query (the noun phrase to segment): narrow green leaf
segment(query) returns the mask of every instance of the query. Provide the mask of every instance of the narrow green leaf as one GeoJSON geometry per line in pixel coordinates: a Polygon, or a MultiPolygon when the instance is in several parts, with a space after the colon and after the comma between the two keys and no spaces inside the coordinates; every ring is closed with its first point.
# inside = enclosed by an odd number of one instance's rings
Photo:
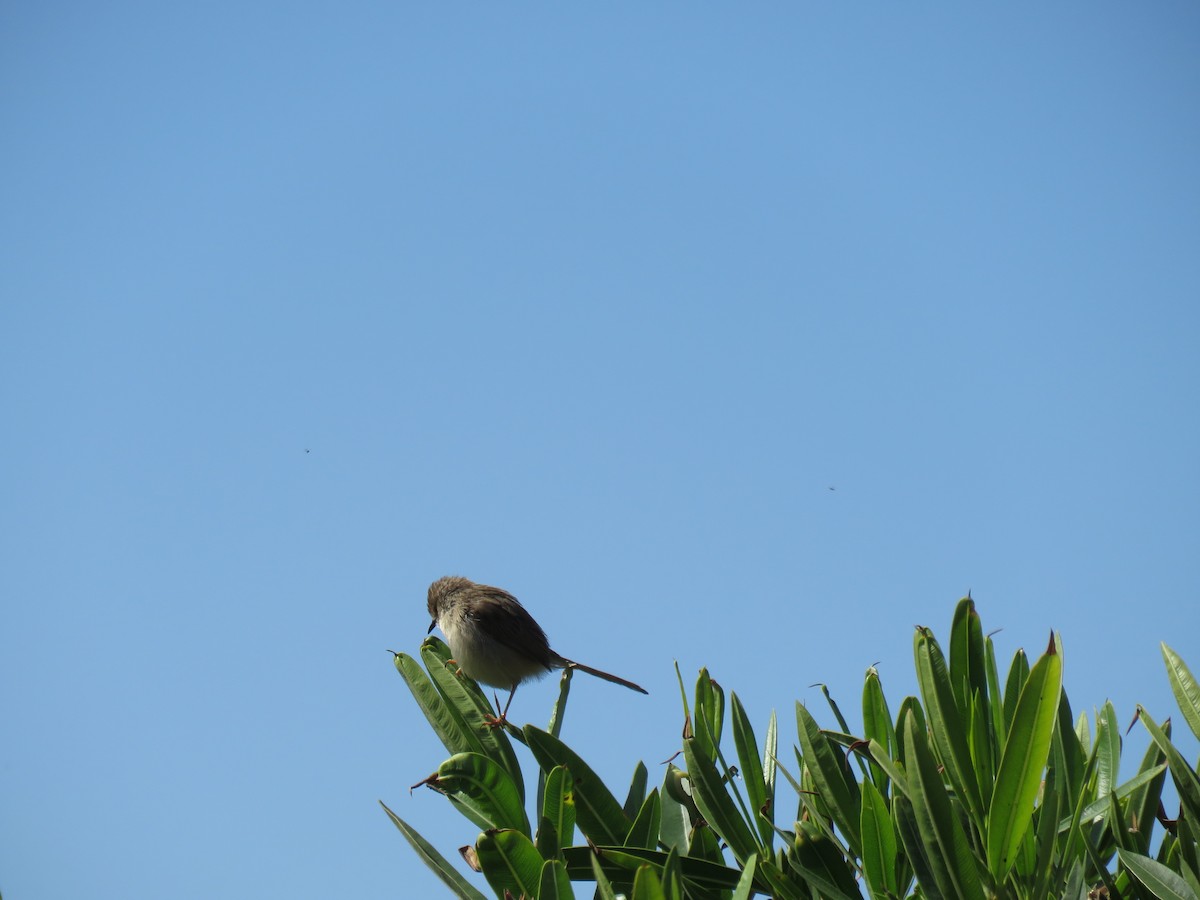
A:
{"type": "Polygon", "coordinates": [[[900,889],[896,877],[896,865],[899,848],[898,840],[886,802],[880,791],[869,781],[864,781],[862,787],[861,831],[863,872],[872,896],[899,895],[900,889]]]}
{"type": "Polygon", "coordinates": [[[482,832],[476,842],[476,852],[479,863],[485,877],[499,896],[507,889],[515,896],[537,897],[541,881],[541,871],[544,862],[530,839],[518,831],[503,830],[482,832]]]}
{"type": "Polygon", "coordinates": [[[734,889],[733,894],[730,900],[750,900],[754,891],[754,879],[758,863],[758,857],[755,853],[746,862],[738,882],[734,889]]]}
{"type": "Polygon", "coordinates": [[[1006,680],[1003,702],[1004,718],[1005,724],[1004,733],[1007,734],[1009,724],[1013,717],[1020,694],[1030,670],[1028,659],[1023,649],[1018,649],[1014,655],[1006,680]]]}
{"type": "Polygon", "coordinates": [[[1200,740],[1200,685],[1180,656],[1166,644],[1162,642],[1161,649],[1167,668],[1171,687],[1181,711],[1193,734],[1200,740]]]}
{"type": "Polygon", "coordinates": [[[992,726],[994,746],[998,748],[1003,746],[1007,732],[1004,710],[1003,695],[1000,688],[999,677],[994,645],[990,637],[985,637],[985,654],[986,676],[989,700],[988,707],[992,717],[992,726]]]}
{"type": "Polygon", "coordinates": [[[764,741],[763,766],[764,781],[766,785],[767,808],[768,810],[767,817],[772,824],[775,820],[776,770],[778,730],[776,713],[773,709],[769,718],[764,741]]]}
{"type": "Polygon", "coordinates": [[[1085,881],[1085,868],[1083,860],[1079,859],[1075,861],[1069,873],[1063,896],[1064,900],[1088,900],[1088,887],[1085,881]]]}
{"type": "Polygon", "coordinates": [[[833,842],[812,823],[803,821],[798,823],[795,840],[788,856],[788,862],[797,873],[819,891],[820,895],[831,900],[861,900],[861,893],[858,888],[851,868],[846,858],[833,842]]]}
{"type": "Polygon", "coordinates": [[[394,813],[384,804],[380,802],[381,807],[424,862],[456,896],[465,900],[487,900],[486,896],[475,888],[430,844],[414,829],[394,813]]]}
{"type": "Polygon", "coordinates": [[[758,746],[751,723],[736,693],[730,693],[731,721],[741,773],[760,838],[760,845],[768,851],[772,845],[774,837],[767,796],[767,787],[758,746]]]}
{"type": "Polygon", "coordinates": [[[545,861],[541,870],[538,896],[536,900],[574,900],[574,894],[566,867],[560,860],[553,859],[545,861]]]}
{"type": "Polygon", "coordinates": [[[635,769],[623,808],[626,817],[632,819],[637,813],[645,800],[648,780],[648,771],[643,761],[639,761],[635,769]]]}
{"type": "MultiPolygon", "coordinates": [[[[1138,790],[1153,783],[1156,779],[1160,781],[1164,779],[1167,768],[1165,764],[1160,764],[1153,769],[1141,772],[1115,790],[1118,799],[1125,799],[1138,790]]],[[[1078,816],[1080,822],[1086,823],[1105,813],[1108,807],[1108,800],[1106,796],[1092,802],[1082,809],[1078,816]]],[[[1072,818],[1064,818],[1059,823],[1059,829],[1060,833],[1071,827],[1072,818]]],[[[1155,745],[1151,744],[1150,750],[1157,749],[1155,745]]],[[[1157,810],[1156,803],[1153,810],[1157,810]]]]}
{"type": "Polygon", "coordinates": [[[913,803],[905,793],[898,793],[893,796],[892,805],[893,817],[898,835],[924,896],[938,898],[942,897],[940,885],[943,875],[944,866],[939,865],[935,874],[935,868],[930,859],[930,853],[936,851],[935,843],[927,844],[923,839],[913,803]]]}
{"type": "MultiPolygon", "coordinates": [[[[631,880],[638,867],[647,863],[662,870],[668,863],[668,854],[660,851],[640,850],[631,848],[600,846],[594,848],[579,846],[564,849],[564,858],[569,875],[575,881],[592,879],[597,868],[610,881],[631,880]]],[[[737,884],[741,875],[739,870],[697,858],[676,854],[688,893],[718,890],[732,890],[737,884]]]]}
{"type": "Polygon", "coordinates": [[[897,736],[897,742],[893,748],[894,758],[903,766],[907,764],[905,756],[905,743],[902,738],[904,731],[904,721],[907,715],[914,717],[915,727],[919,733],[928,733],[928,726],[924,710],[917,698],[910,695],[905,697],[901,703],[896,718],[895,732],[897,736]]]}
{"type": "Polygon", "coordinates": [[[1047,651],[1037,662],[1023,688],[1010,724],[991,802],[987,833],[987,850],[988,866],[995,881],[1001,883],[1013,864],[1025,834],[1029,827],[1041,777],[1048,760],[1061,691],[1062,659],[1053,634],[1047,651]]]}
{"type": "Polygon", "coordinates": [[[1051,764],[1047,770],[1041,794],[1041,802],[1035,814],[1036,844],[1036,854],[1033,867],[1035,885],[1030,897],[1047,897],[1050,890],[1051,880],[1055,874],[1055,849],[1058,833],[1057,823],[1064,800],[1064,792],[1060,785],[1061,778],[1056,767],[1051,764]]]}
{"type": "MultiPolygon", "coordinates": [[[[1156,818],[1155,814],[1160,804],[1166,777],[1165,755],[1157,745],[1151,742],[1143,757],[1136,779],[1150,776],[1148,780],[1135,786],[1129,793],[1130,827],[1135,834],[1138,852],[1148,854],[1151,845],[1156,818]]],[[[1169,723],[1165,723],[1164,732],[1169,738],[1169,723]]],[[[1121,787],[1117,794],[1121,797],[1121,787]]]]}
{"type": "Polygon", "coordinates": [[[1197,895],[1183,878],[1164,865],[1144,855],[1124,850],[1118,850],[1118,856],[1122,864],[1148,889],[1160,900],[1197,900],[1197,895]]]}
{"type": "MultiPolygon", "coordinates": [[[[876,741],[871,740],[868,746],[868,750],[873,764],[879,766],[885,773],[889,781],[902,793],[908,793],[907,780],[902,769],[888,755],[885,749],[876,741]]],[[[906,717],[905,721],[912,717],[906,717]]]]}
{"type": "Polygon", "coordinates": [[[707,668],[701,668],[695,688],[695,714],[696,724],[694,737],[701,741],[701,746],[706,756],[715,760],[723,732],[724,710],[724,692],[720,685],[712,678],[707,668]]]}
{"type": "Polygon", "coordinates": [[[1106,702],[1096,714],[1096,738],[1095,751],[1098,755],[1097,770],[1097,794],[1101,797],[1106,797],[1118,783],[1121,748],[1120,726],[1117,721],[1115,710],[1111,702],[1106,702]]]}
{"type": "Polygon", "coordinates": [[[394,663],[397,670],[404,679],[418,705],[428,720],[435,734],[451,754],[467,751],[484,752],[483,746],[475,730],[467,726],[462,718],[437,689],[423,668],[411,657],[402,653],[394,653],[394,663]]]}
{"type": "Polygon", "coordinates": [[[668,852],[666,859],[661,868],[661,878],[664,897],[668,900],[684,900],[685,888],[680,855],[677,849],[673,848],[668,852]]]}
{"type": "Polygon", "coordinates": [[[574,840],[575,810],[570,773],[563,766],[555,766],[546,774],[544,796],[541,819],[536,842],[539,852],[544,859],[551,859],[559,855],[562,847],[572,844],[574,840]]]}
{"type": "Polygon", "coordinates": [[[922,842],[940,894],[945,897],[969,898],[975,900],[982,896],[982,886],[975,860],[958,819],[955,815],[926,736],[915,732],[913,717],[906,719],[904,737],[909,764],[907,769],[913,810],[922,842]]]}
{"type": "Polygon", "coordinates": [[[623,843],[627,847],[650,849],[656,849],[661,825],[661,806],[658,790],[654,789],[646,798],[627,834],[623,843]]]}
{"type": "Polygon", "coordinates": [[[1136,852],[1130,842],[1127,830],[1124,825],[1122,812],[1118,801],[1114,793],[1110,791],[1106,798],[1107,802],[1105,821],[1117,849],[1136,852]]]}
{"type": "Polygon", "coordinates": [[[994,780],[997,773],[994,753],[990,711],[985,696],[976,690],[970,702],[970,742],[969,746],[975,774],[981,796],[990,797],[994,789],[994,780]]]}
{"type": "Polygon", "coordinates": [[[661,881],[651,865],[645,863],[636,870],[632,900],[666,900],[661,881]]]}
{"type": "Polygon", "coordinates": [[[660,840],[669,848],[676,848],[686,853],[689,843],[689,835],[692,829],[693,814],[698,817],[699,813],[690,794],[691,787],[686,775],[669,763],[660,795],[662,819],[660,829],[660,840]]]}
{"type": "Polygon", "coordinates": [[[684,743],[684,754],[693,791],[693,798],[705,819],[727,843],[739,862],[744,862],[758,847],[756,838],[730,798],[726,786],[711,759],[707,757],[695,739],[686,739],[684,743]]]}
{"type": "MultiPolygon", "coordinates": [[[[553,708],[547,732],[554,738],[559,738],[566,711],[572,677],[573,669],[569,667],[563,669],[559,682],[559,693],[553,708]]],[[[546,784],[547,772],[539,768],[537,784],[537,804],[539,809],[543,807],[546,784]]]]}
{"type": "Polygon", "coordinates": [[[521,770],[513,748],[504,729],[489,727],[484,721],[491,708],[477,683],[464,675],[458,674],[455,666],[448,663],[449,648],[437,638],[429,637],[423,643],[421,649],[422,658],[431,678],[463,730],[472,736],[472,745],[460,749],[481,753],[499,763],[512,777],[524,803],[525,791],[521,770]]]}
{"type": "Polygon", "coordinates": [[[501,766],[488,757],[475,753],[460,753],[451,757],[439,766],[436,780],[429,786],[443,793],[462,795],[485,819],[491,828],[517,830],[529,837],[530,829],[520,795],[511,777],[501,766]]]}
{"type": "Polygon", "coordinates": [[[699,825],[692,830],[687,850],[687,857],[703,860],[710,863],[724,866],[726,862],[722,847],[723,845],[720,837],[714,829],[705,825],[699,825]]]}
{"type": "MultiPolygon", "coordinates": [[[[864,740],[878,742],[890,759],[896,752],[896,736],[890,712],[877,670],[873,666],[867,670],[864,686],[862,705],[864,740]]],[[[883,769],[872,760],[870,766],[873,782],[885,799],[889,794],[888,779],[883,769]]]]}
{"type": "Polygon", "coordinates": [[[818,794],[827,806],[835,823],[847,840],[853,854],[857,856],[861,847],[860,824],[861,803],[858,785],[840,752],[835,752],[813,717],[802,704],[796,703],[798,735],[805,764],[814,782],[818,794]]]}
{"type": "Polygon", "coordinates": [[[914,652],[921,695],[928,713],[930,729],[935,747],[947,778],[962,801],[973,823],[983,831],[985,811],[977,780],[974,773],[967,738],[967,723],[956,704],[949,673],[939,645],[929,629],[919,627],[914,638],[914,652]]]}
{"type": "Polygon", "coordinates": [[[1140,704],[1138,710],[1140,719],[1156,743],[1166,756],[1169,769],[1187,815],[1194,821],[1200,821],[1200,780],[1195,771],[1175,747],[1166,735],[1140,704]]]}
{"type": "Polygon", "coordinates": [[[850,730],[845,718],[841,712],[840,708],[832,696],[826,684],[820,682],[819,686],[822,693],[831,709],[840,728],[844,732],[849,732],[850,730]]]}
{"type": "MultiPolygon", "coordinates": [[[[585,850],[588,858],[593,878],[597,885],[596,894],[597,900],[617,900],[616,894],[607,876],[602,867],[599,855],[588,848],[573,848],[576,849],[585,850]]],[[[568,860],[568,869],[570,873],[570,864],[568,860]]],[[[579,876],[574,876],[580,880],[579,876]]]]}
{"type": "Polygon", "coordinates": [[[578,827],[593,843],[605,845],[620,845],[628,831],[631,824],[624,814],[620,804],[587,763],[572,750],[556,738],[532,725],[525,725],[524,735],[530,749],[542,770],[548,772],[556,766],[564,766],[570,773],[578,827]]]}
{"type": "Polygon", "coordinates": [[[952,620],[949,670],[958,708],[965,716],[972,706],[973,696],[977,693],[987,698],[987,689],[984,644],[981,625],[973,600],[969,596],[959,600],[952,620]]]}
{"type": "Polygon", "coordinates": [[[1057,744],[1061,753],[1065,776],[1064,786],[1071,803],[1067,806],[1073,806],[1075,801],[1081,794],[1085,780],[1084,773],[1088,766],[1089,755],[1082,745],[1076,733],[1072,728],[1073,719],[1069,701],[1064,690],[1059,701],[1059,710],[1057,718],[1057,744]]]}

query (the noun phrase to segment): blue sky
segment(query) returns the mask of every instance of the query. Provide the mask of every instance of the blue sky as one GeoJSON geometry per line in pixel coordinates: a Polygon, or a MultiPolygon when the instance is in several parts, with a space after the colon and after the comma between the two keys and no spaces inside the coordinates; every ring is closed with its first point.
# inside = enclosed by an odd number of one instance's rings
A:
{"type": "MultiPolygon", "coordinates": [[[[417,896],[440,887],[376,806],[381,798],[449,853],[475,835],[436,795],[406,791],[444,758],[384,651],[420,646],[428,582],[450,572],[506,587],[526,602],[562,653],[645,684],[649,698],[578,678],[564,735],[622,792],[638,758],[658,777],[681,732],[674,660],[691,680],[702,665],[742,697],[757,724],[801,698],[831,722],[814,682],[824,681],[852,714],[867,666],[877,662],[893,707],[912,690],[912,626],[925,623],[945,636],[955,601],[970,589],[1004,660],[1062,630],[1068,691],[1077,712],[1112,699],[1124,720],[1141,701],[1161,720],[1175,711],[1157,646],[1165,639],[1200,671],[1198,344],[1200,333],[1200,13],[1192,4],[844,5],[473,6],[350,3],[8,4],[0,14],[0,414],[0,704],[0,887],[6,897],[417,896]]],[[[544,724],[555,689],[549,682],[519,692],[512,717],[544,724]]]]}

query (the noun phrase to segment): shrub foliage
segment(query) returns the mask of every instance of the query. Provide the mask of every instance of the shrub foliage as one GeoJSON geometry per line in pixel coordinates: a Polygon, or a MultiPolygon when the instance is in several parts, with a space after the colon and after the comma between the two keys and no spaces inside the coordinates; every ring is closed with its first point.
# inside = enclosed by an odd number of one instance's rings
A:
{"type": "MultiPolygon", "coordinates": [[[[1122,734],[1111,702],[1076,719],[1062,686],[1061,640],[1055,634],[1034,664],[1018,650],[1002,682],[991,639],[983,633],[973,600],[964,597],[954,612],[947,656],[929,628],[918,627],[913,638],[919,697],[905,697],[893,716],[876,670],[868,668],[862,696],[862,732],[855,734],[827,691],[834,727],[822,727],[808,708],[797,703],[794,751],[780,755],[778,721],[772,712],[759,739],[740,700],[701,670],[690,706],[681,680],[685,725],[680,767],[668,763],[662,785],[648,790],[648,770],[638,762],[623,801],[598,778],[582,757],[558,738],[572,673],[565,670],[550,726],[496,729],[483,725],[493,708],[477,684],[457,672],[442,641],[429,637],[416,658],[395,653],[395,664],[450,757],[422,784],[439,793],[481,831],[474,845],[461,851],[466,866],[481,873],[497,897],[553,900],[595,894],[599,898],[741,900],[760,895],[791,900],[870,898],[1173,898],[1200,898],[1200,777],[1171,742],[1171,722],[1157,723],[1139,706],[1137,718],[1153,739],[1133,778],[1117,784],[1122,734]],[[530,804],[512,740],[525,743],[537,764],[536,796],[530,804]],[[1176,818],[1167,817],[1161,798],[1169,774],[1181,801],[1176,818]]],[[[459,898],[484,899],[476,884],[387,806],[383,809],[421,857],[459,898]]],[[[1200,738],[1200,686],[1177,654],[1162,644],[1168,677],[1187,726],[1200,738]]]]}

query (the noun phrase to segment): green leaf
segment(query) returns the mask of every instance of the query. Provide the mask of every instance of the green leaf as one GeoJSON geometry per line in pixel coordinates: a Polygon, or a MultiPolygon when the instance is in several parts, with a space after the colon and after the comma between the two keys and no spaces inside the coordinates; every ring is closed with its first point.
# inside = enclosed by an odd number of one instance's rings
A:
{"type": "Polygon", "coordinates": [[[1181,711],[1193,734],[1200,740],[1200,686],[1180,656],[1166,644],[1162,642],[1161,649],[1166,664],[1171,687],[1181,711]]]}
{"type": "Polygon", "coordinates": [[[570,773],[563,766],[554,766],[546,776],[541,820],[536,841],[539,852],[545,860],[559,856],[562,847],[574,842],[575,810],[570,773]]]}
{"type": "Polygon", "coordinates": [[[766,782],[758,746],[751,723],[736,693],[731,693],[731,720],[737,753],[743,779],[760,837],[760,845],[769,851],[774,839],[772,808],[768,799],[766,782]]]}
{"type": "Polygon", "coordinates": [[[661,822],[661,807],[659,793],[656,788],[647,796],[624,841],[624,846],[648,849],[656,849],[661,822]]]}
{"type": "MultiPolygon", "coordinates": [[[[907,780],[902,769],[888,755],[885,749],[875,740],[871,740],[868,745],[868,749],[872,762],[884,771],[889,781],[902,793],[908,793],[907,780]]],[[[904,721],[913,717],[909,716],[904,721]]]]}
{"type": "Polygon", "coordinates": [[[1127,870],[1160,900],[1197,900],[1197,895],[1183,878],[1164,865],[1144,855],[1124,850],[1118,850],[1118,857],[1127,870]]]}
{"type": "Polygon", "coordinates": [[[691,786],[684,773],[669,763],[660,795],[662,819],[660,829],[660,839],[669,848],[677,848],[686,853],[689,843],[693,813],[698,817],[699,813],[690,794],[691,786]]]}
{"type": "Polygon", "coordinates": [[[967,738],[967,724],[956,703],[949,673],[940,648],[929,629],[919,627],[914,638],[914,652],[921,695],[927,711],[933,740],[946,775],[969,814],[974,824],[982,830],[985,817],[985,809],[973,768],[967,738]]]}
{"type": "Polygon", "coordinates": [[[651,865],[643,864],[637,869],[634,880],[634,886],[632,900],[667,900],[661,881],[651,865]]]}
{"type": "Polygon", "coordinates": [[[519,793],[509,774],[490,758],[474,753],[459,753],[440,764],[435,781],[430,782],[430,788],[449,794],[458,794],[467,799],[472,807],[480,813],[491,828],[519,830],[528,837],[530,830],[519,793]]]}
{"type": "Polygon", "coordinates": [[[915,732],[914,717],[906,718],[904,738],[908,760],[909,791],[917,828],[927,861],[936,883],[927,887],[927,893],[933,897],[933,890],[944,897],[977,900],[982,896],[982,887],[975,861],[959,821],[953,810],[931,749],[925,735],[915,732]]]}
{"type": "Polygon", "coordinates": [[[625,816],[619,803],[587,763],[572,750],[556,738],[532,725],[526,725],[523,731],[528,745],[542,770],[548,772],[556,766],[564,766],[570,773],[578,827],[594,843],[608,845],[621,845],[631,824],[625,816]]]}
{"type": "Polygon", "coordinates": [[[1055,849],[1058,833],[1057,823],[1064,800],[1064,793],[1060,785],[1061,778],[1055,766],[1051,765],[1047,769],[1045,781],[1043,785],[1041,802],[1037,810],[1034,825],[1036,832],[1036,854],[1033,866],[1035,885],[1030,897],[1046,897],[1049,892],[1049,886],[1055,873],[1055,849]]]}
{"type": "Polygon", "coordinates": [[[1030,670],[1028,659],[1023,649],[1019,648],[1014,655],[1006,680],[1003,703],[1004,719],[1005,725],[1003,733],[1007,734],[1009,724],[1015,712],[1017,702],[1030,670]]]}
{"type": "MultiPolygon", "coordinates": [[[[1134,793],[1140,788],[1150,785],[1156,780],[1161,781],[1165,779],[1166,765],[1161,763],[1155,768],[1141,772],[1119,787],[1115,792],[1118,799],[1125,799],[1134,793]]],[[[1106,796],[1092,802],[1082,809],[1078,816],[1078,821],[1086,823],[1106,812],[1109,802],[1106,796]]],[[[1072,817],[1060,820],[1058,827],[1060,833],[1070,828],[1073,822],[1072,817]]],[[[1158,749],[1152,743],[1147,753],[1158,749]]],[[[1157,802],[1150,813],[1153,818],[1153,810],[1157,810],[1157,802]]]]}
{"type": "Polygon", "coordinates": [[[696,721],[695,738],[700,740],[705,755],[715,760],[723,732],[724,708],[724,691],[716,681],[711,677],[707,668],[702,668],[699,673],[695,689],[695,717],[696,721]]]}
{"type": "Polygon", "coordinates": [[[677,849],[672,848],[668,853],[665,861],[661,868],[661,877],[663,892],[666,900],[684,900],[685,889],[680,855],[677,849]]]}
{"type": "MultiPolygon", "coordinates": [[[[588,859],[589,869],[597,885],[596,894],[597,900],[617,900],[615,891],[602,867],[598,854],[586,848],[571,848],[571,849],[585,851],[588,859]]],[[[574,880],[583,880],[583,877],[576,875],[574,880]]],[[[570,873],[570,862],[568,857],[568,870],[570,873]]]]}
{"type": "Polygon", "coordinates": [[[1002,882],[1014,862],[1024,836],[1029,828],[1042,774],[1048,760],[1061,691],[1062,660],[1056,640],[1052,634],[1048,649],[1034,667],[1023,688],[1011,721],[992,796],[987,833],[988,867],[997,883],[1002,882]]]}
{"type": "MultiPolygon", "coordinates": [[[[551,717],[547,731],[553,738],[559,738],[566,710],[573,670],[570,666],[562,670],[559,682],[559,693],[552,711],[551,717]]],[[[544,804],[544,792],[546,788],[546,780],[548,772],[539,768],[537,787],[537,803],[539,810],[544,804]]]]}
{"type": "Polygon", "coordinates": [[[1154,741],[1166,756],[1169,769],[1187,815],[1194,821],[1200,821],[1200,780],[1195,771],[1174,746],[1160,727],[1156,724],[1142,706],[1137,707],[1140,719],[1151,735],[1154,741]]]}
{"type": "Polygon", "coordinates": [[[688,769],[687,773],[692,785],[693,797],[700,811],[709,824],[725,840],[739,862],[743,862],[758,849],[757,840],[740,814],[727,792],[727,787],[712,761],[694,739],[684,740],[684,754],[688,769]]]}
{"type": "Polygon", "coordinates": [[[862,788],[861,832],[863,872],[872,896],[883,896],[888,893],[898,895],[901,891],[896,878],[896,863],[899,850],[898,841],[886,801],[880,791],[869,781],[864,781],[862,788]]]}
{"type": "Polygon", "coordinates": [[[755,853],[746,861],[741,875],[730,900],[750,900],[754,891],[754,879],[758,862],[758,857],[755,853]]]}
{"type": "Polygon", "coordinates": [[[635,816],[645,800],[648,781],[648,770],[643,762],[639,761],[635,769],[623,808],[626,817],[631,819],[635,816]]]}
{"type": "Polygon", "coordinates": [[[424,862],[439,878],[452,891],[462,900],[487,900],[486,896],[475,888],[430,844],[415,830],[393,812],[384,804],[380,802],[381,807],[424,862]]]}
{"type": "MultiPolygon", "coordinates": [[[[874,741],[881,746],[890,759],[897,752],[897,744],[895,730],[877,670],[872,667],[867,670],[863,693],[862,708],[864,728],[863,738],[868,742],[874,741]]],[[[874,784],[885,799],[889,795],[888,778],[884,770],[873,760],[870,767],[874,784]]]]}
{"type": "Polygon", "coordinates": [[[553,859],[545,861],[541,869],[539,893],[536,900],[574,900],[574,894],[566,867],[560,860],[553,859]]]}
{"type": "Polygon", "coordinates": [[[991,716],[985,696],[977,690],[969,702],[970,715],[969,719],[970,731],[969,736],[971,757],[981,796],[990,797],[994,789],[994,780],[997,773],[996,769],[991,726],[991,716]]]}
{"type": "Polygon", "coordinates": [[[404,679],[418,705],[428,720],[435,733],[450,754],[467,751],[484,752],[479,735],[463,721],[461,714],[448,704],[419,663],[404,653],[394,653],[394,663],[397,670],[404,679]]]}
{"type": "Polygon", "coordinates": [[[525,793],[521,770],[511,743],[503,729],[490,727],[485,722],[485,716],[490,713],[490,705],[476,682],[464,675],[457,674],[457,668],[448,662],[449,648],[437,638],[429,637],[423,643],[421,649],[422,658],[436,687],[446,701],[446,705],[458,722],[460,727],[471,739],[471,746],[464,746],[453,752],[466,751],[479,752],[500,764],[512,777],[524,803],[525,793]]]}
{"type": "Polygon", "coordinates": [[[928,729],[925,713],[919,700],[912,696],[906,696],[901,702],[896,719],[895,732],[897,736],[897,740],[893,749],[894,757],[902,766],[908,764],[905,755],[905,744],[902,738],[903,732],[903,724],[906,716],[914,716],[915,726],[920,733],[926,733],[928,729]]]}
{"type": "Polygon", "coordinates": [[[515,896],[536,897],[540,888],[543,860],[530,839],[520,832],[509,830],[483,832],[476,841],[476,852],[479,863],[485,877],[499,896],[507,889],[515,896]]]}
{"type": "MultiPolygon", "coordinates": [[[[1130,781],[1147,778],[1145,782],[1136,784],[1129,792],[1130,827],[1136,836],[1137,850],[1144,854],[1148,853],[1152,840],[1155,821],[1155,814],[1160,804],[1166,777],[1165,754],[1152,742],[1147,748],[1140,765],[1138,775],[1130,781]]],[[[1118,788],[1118,797],[1122,796],[1122,788],[1118,788]]],[[[1169,731],[1164,727],[1164,731],[1169,738],[1169,731]]]]}
{"type": "Polygon", "coordinates": [[[1118,774],[1121,751],[1121,743],[1120,728],[1117,722],[1115,710],[1111,702],[1107,702],[1096,714],[1096,743],[1094,752],[1098,754],[1097,769],[1097,794],[1101,797],[1106,797],[1118,782],[1118,774]]]}
{"type": "Polygon", "coordinates": [[[764,741],[763,764],[763,771],[768,803],[768,820],[774,824],[775,816],[777,740],[778,733],[776,712],[772,710],[769,719],[764,741]]]}
{"type": "Polygon", "coordinates": [[[987,692],[984,645],[981,624],[972,599],[968,596],[960,600],[956,607],[952,623],[950,647],[950,668],[951,684],[959,710],[965,714],[971,708],[976,692],[986,698],[987,692]]]}
{"type": "Polygon", "coordinates": [[[922,837],[913,803],[905,793],[896,793],[892,800],[892,812],[897,834],[924,896],[937,898],[941,896],[939,886],[939,874],[935,874],[934,868],[929,857],[929,851],[937,849],[933,845],[927,846],[922,837]]]}
{"type": "Polygon", "coordinates": [[[835,751],[808,710],[802,704],[796,703],[798,735],[805,764],[814,782],[818,794],[827,806],[836,825],[846,838],[853,854],[857,856],[861,847],[860,820],[861,803],[858,786],[842,754],[835,751]]]}
{"type": "MultiPolygon", "coordinates": [[[[609,880],[628,881],[640,866],[647,863],[661,869],[667,865],[668,854],[660,851],[641,850],[633,848],[600,846],[593,848],[582,846],[564,849],[564,857],[568,872],[573,880],[591,880],[597,868],[609,880]]],[[[734,889],[741,875],[739,870],[691,856],[679,856],[679,864],[688,894],[734,889]]]]}
{"type": "Polygon", "coordinates": [[[996,747],[1002,747],[1007,733],[1007,723],[1004,712],[1003,696],[1000,688],[997,661],[996,661],[994,645],[990,637],[985,637],[985,659],[989,701],[988,707],[992,717],[992,732],[996,747]]]}
{"type": "Polygon", "coordinates": [[[787,860],[797,873],[819,891],[821,896],[836,900],[861,900],[861,895],[854,878],[853,872],[847,859],[834,843],[811,822],[800,821],[798,825],[795,839],[787,860]]]}

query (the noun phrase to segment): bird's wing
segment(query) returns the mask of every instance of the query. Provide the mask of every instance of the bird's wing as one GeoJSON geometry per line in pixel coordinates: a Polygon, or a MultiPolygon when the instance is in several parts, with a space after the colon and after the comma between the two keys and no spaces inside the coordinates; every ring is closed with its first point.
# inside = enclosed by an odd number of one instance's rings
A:
{"type": "Polygon", "coordinates": [[[476,605],[473,609],[473,614],[488,634],[517,653],[550,669],[556,656],[550,648],[546,635],[538,624],[513,595],[500,588],[478,584],[478,589],[497,602],[476,605]]]}

